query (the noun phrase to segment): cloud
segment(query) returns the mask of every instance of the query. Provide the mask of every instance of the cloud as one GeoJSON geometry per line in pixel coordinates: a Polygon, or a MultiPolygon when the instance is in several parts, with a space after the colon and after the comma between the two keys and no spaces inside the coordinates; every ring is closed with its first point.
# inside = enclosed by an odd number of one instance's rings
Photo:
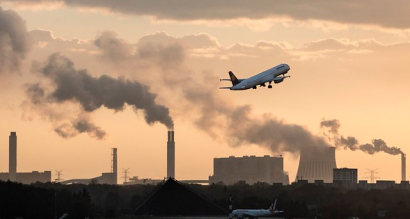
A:
{"type": "Polygon", "coordinates": [[[338,1],[316,0],[307,1],[293,0],[288,1],[276,0],[259,0],[256,2],[252,0],[227,0],[223,1],[213,0],[159,0],[155,1],[145,0],[124,0],[120,1],[110,0],[51,0],[47,1],[31,0],[10,0],[6,2],[16,2],[20,4],[29,3],[46,4],[64,2],[65,5],[73,7],[97,8],[119,13],[141,16],[149,16],[159,20],[173,20],[182,21],[205,20],[232,20],[245,18],[253,20],[257,20],[269,18],[276,18],[280,19],[287,18],[304,21],[309,20],[322,20],[340,23],[374,25],[390,28],[405,29],[410,29],[410,18],[407,10],[410,6],[410,2],[403,0],[398,0],[386,2],[385,0],[366,0],[358,1],[352,0],[338,1]]]}
{"type": "Polygon", "coordinates": [[[30,46],[29,39],[27,33],[25,21],[15,12],[11,10],[3,10],[0,6],[0,74],[15,72],[19,71],[22,64],[22,60],[25,58],[26,54],[29,50],[30,46]]]}

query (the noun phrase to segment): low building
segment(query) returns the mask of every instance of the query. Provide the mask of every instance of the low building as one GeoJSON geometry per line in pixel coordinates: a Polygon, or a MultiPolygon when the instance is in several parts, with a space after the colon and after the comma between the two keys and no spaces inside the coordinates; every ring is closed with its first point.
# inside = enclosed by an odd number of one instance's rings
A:
{"type": "Polygon", "coordinates": [[[333,171],[333,183],[348,183],[357,184],[358,176],[358,171],[357,169],[343,168],[334,168],[333,171]]]}
{"type": "Polygon", "coordinates": [[[262,157],[251,156],[237,157],[231,156],[227,158],[214,158],[214,175],[209,177],[209,181],[211,184],[221,182],[227,185],[233,184],[239,181],[244,181],[249,184],[253,184],[257,182],[265,182],[270,184],[277,183],[288,184],[285,179],[289,179],[285,175],[283,169],[283,156],[272,156],[266,155],[262,157]]]}
{"type": "MultiPolygon", "coordinates": [[[[39,182],[51,182],[51,171],[47,171],[41,172],[37,171],[33,171],[31,172],[21,172],[16,174],[16,182],[17,182],[25,184],[29,184],[39,182]]],[[[0,180],[6,181],[9,180],[9,173],[0,173],[0,180]]]]}
{"type": "Polygon", "coordinates": [[[133,176],[135,177],[130,178],[128,182],[124,182],[124,185],[145,185],[149,184],[154,185],[164,182],[164,180],[159,179],[143,178],[141,179],[137,176],[133,176]]]}

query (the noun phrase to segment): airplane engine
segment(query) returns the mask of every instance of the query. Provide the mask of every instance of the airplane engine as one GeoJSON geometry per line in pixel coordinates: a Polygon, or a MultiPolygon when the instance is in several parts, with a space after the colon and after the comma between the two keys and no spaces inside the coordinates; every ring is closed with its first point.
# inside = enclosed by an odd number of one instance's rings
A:
{"type": "Polygon", "coordinates": [[[283,82],[284,78],[280,78],[282,79],[278,79],[274,80],[274,83],[277,84],[283,82]]]}

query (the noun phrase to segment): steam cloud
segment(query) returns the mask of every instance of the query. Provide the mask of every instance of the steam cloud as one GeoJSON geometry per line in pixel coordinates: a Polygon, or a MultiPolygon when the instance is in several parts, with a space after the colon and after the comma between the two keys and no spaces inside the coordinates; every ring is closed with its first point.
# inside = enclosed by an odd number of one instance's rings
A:
{"type": "MultiPolygon", "coordinates": [[[[123,110],[126,104],[131,106],[136,110],[142,110],[145,117],[145,121],[149,124],[153,124],[159,122],[163,124],[169,129],[173,129],[173,121],[169,114],[168,108],[155,102],[156,94],[150,92],[148,86],[135,81],[131,81],[123,78],[116,79],[106,75],[98,77],[93,77],[85,70],[76,70],[72,61],[57,53],[50,56],[45,64],[38,69],[38,72],[44,77],[50,80],[54,89],[47,93],[45,89],[39,83],[27,85],[26,92],[31,103],[36,105],[47,104],[59,104],[67,102],[75,102],[79,103],[84,113],[89,113],[94,111],[103,106],[109,109],[119,111],[123,110]]],[[[82,118],[74,120],[69,124],[65,123],[55,128],[56,133],[65,138],[73,137],[78,133],[86,132],[91,136],[99,139],[103,139],[106,133],[91,122],[86,117],[82,116],[82,118]]],[[[53,119],[58,120],[59,118],[54,116],[53,119]]]]}
{"type": "Polygon", "coordinates": [[[10,10],[4,10],[0,6],[0,73],[10,72],[14,72],[20,69],[21,62],[25,57],[26,53],[28,52],[30,43],[29,44],[28,36],[25,23],[23,19],[15,12],[10,10]]]}
{"type": "Polygon", "coordinates": [[[376,139],[372,140],[372,143],[360,144],[358,140],[354,137],[350,136],[346,137],[341,136],[339,133],[340,124],[338,120],[335,119],[331,120],[324,120],[320,123],[320,127],[324,130],[324,135],[328,137],[328,139],[334,143],[336,147],[342,147],[345,149],[349,149],[353,151],[359,150],[369,154],[374,154],[380,152],[384,152],[393,155],[397,155],[403,153],[400,148],[395,147],[391,147],[386,144],[384,140],[380,139],[376,139]]]}

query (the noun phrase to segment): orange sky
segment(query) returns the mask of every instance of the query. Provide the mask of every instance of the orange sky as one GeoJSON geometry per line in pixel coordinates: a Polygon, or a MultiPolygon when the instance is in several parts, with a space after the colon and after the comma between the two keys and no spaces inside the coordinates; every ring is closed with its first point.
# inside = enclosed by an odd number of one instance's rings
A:
{"type": "MultiPolygon", "coordinates": [[[[247,105],[251,109],[249,115],[252,121],[261,122],[271,119],[303,127],[315,136],[323,136],[319,124],[324,119],[337,119],[342,123],[339,131],[342,136],[354,136],[363,144],[375,139],[382,139],[390,146],[400,147],[407,154],[410,142],[406,135],[410,122],[409,80],[410,24],[405,15],[406,0],[384,7],[383,1],[371,5],[354,1],[355,7],[341,1],[328,2],[317,0],[309,8],[297,1],[292,5],[278,1],[261,1],[245,11],[250,1],[243,0],[236,6],[228,1],[219,7],[217,1],[198,1],[198,6],[186,4],[185,0],[174,0],[167,6],[162,0],[151,6],[144,1],[70,1],[50,1],[39,2],[21,1],[1,1],[1,15],[13,10],[25,23],[25,27],[12,15],[8,21],[22,28],[9,31],[20,31],[27,35],[27,49],[11,51],[7,44],[14,36],[0,36],[0,49],[16,56],[16,62],[1,57],[0,80],[1,143],[0,172],[8,172],[8,136],[11,131],[16,131],[18,138],[18,171],[47,170],[63,170],[63,179],[94,177],[110,170],[110,147],[118,147],[119,168],[130,168],[131,175],[161,179],[166,173],[166,127],[159,123],[147,125],[142,111],[134,111],[129,105],[119,112],[105,107],[86,113],[77,101],[68,101],[34,106],[27,106],[28,97],[25,92],[28,84],[39,83],[50,91],[54,86],[49,78],[38,73],[38,66],[43,66],[51,54],[58,52],[73,62],[75,70],[84,69],[93,77],[108,75],[114,78],[120,77],[148,85],[151,92],[157,94],[155,102],[167,107],[175,123],[176,157],[176,178],[181,179],[204,179],[213,174],[213,157],[279,154],[285,155],[285,169],[293,180],[297,171],[298,157],[287,152],[270,150],[262,145],[243,143],[233,146],[234,133],[226,134],[230,124],[223,117],[224,113],[247,105]],[[291,78],[269,90],[264,88],[239,92],[216,89],[227,84],[219,82],[218,78],[226,78],[230,69],[240,78],[248,77],[281,63],[289,63],[291,78]],[[67,139],[59,136],[54,130],[59,124],[84,117],[106,132],[105,138],[100,140],[83,133],[67,139]],[[210,98],[213,105],[208,104],[209,110],[205,111],[198,106],[202,99],[190,96],[204,93],[203,100],[210,98]],[[386,13],[379,16],[372,16],[382,8],[386,13]],[[210,113],[205,120],[200,120],[203,113],[210,113]],[[17,70],[9,63],[17,63],[17,70]],[[336,9],[335,13],[327,13],[336,9]]],[[[337,151],[337,167],[359,168],[359,179],[366,177],[367,169],[378,169],[381,179],[400,180],[400,157],[380,153],[373,155],[341,149],[337,151]]]]}

